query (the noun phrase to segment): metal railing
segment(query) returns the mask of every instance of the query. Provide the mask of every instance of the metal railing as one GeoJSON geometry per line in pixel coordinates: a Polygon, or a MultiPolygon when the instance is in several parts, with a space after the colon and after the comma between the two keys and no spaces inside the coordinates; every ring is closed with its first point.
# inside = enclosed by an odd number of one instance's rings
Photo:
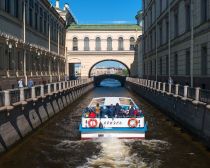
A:
{"type": "Polygon", "coordinates": [[[165,87],[165,91],[168,92],[169,92],[169,84],[166,84],[165,87]]]}
{"type": "Polygon", "coordinates": [[[31,88],[24,88],[24,95],[25,99],[30,99],[31,97],[31,88]]]}
{"type": "Polygon", "coordinates": [[[208,90],[206,90],[200,89],[200,95],[199,93],[200,97],[199,95],[199,100],[205,103],[206,103],[210,104],[210,91],[208,90]]]}
{"type": "Polygon", "coordinates": [[[4,106],[4,92],[1,91],[0,94],[0,107],[4,106]]]}
{"type": "Polygon", "coordinates": [[[171,93],[175,94],[176,92],[176,86],[175,85],[171,85],[171,93]]]}
{"type": "Polygon", "coordinates": [[[15,90],[11,90],[9,91],[10,99],[10,103],[12,104],[16,103],[20,101],[20,90],[18,89],[13,89],[15,90]]]}
{"type": "Polygon", "coordinates": [[[179,86],[178,95],[184,97],[184,86],[179,86]]]}
{"type": "Polygon", "coordinates": [[[50,91],[53,92],[54,92],[54,84],[50,84],[50,91]]]}
{"type": "Polygon", "coordinates": [[[195,88],[189,87],[188,90],[187,97],[191,99],[195,99],[195,88]]]}
{"type": "Polygon", "coordinates": [[[48,85],[44,85],[44,94],[47,94],[48,92],[48,85]]]}
{"type": "Polygon", "coordinates": [[[41,96],[41,86],[36,86],[35,89],[35,93],[36,97],[41,96]]]}

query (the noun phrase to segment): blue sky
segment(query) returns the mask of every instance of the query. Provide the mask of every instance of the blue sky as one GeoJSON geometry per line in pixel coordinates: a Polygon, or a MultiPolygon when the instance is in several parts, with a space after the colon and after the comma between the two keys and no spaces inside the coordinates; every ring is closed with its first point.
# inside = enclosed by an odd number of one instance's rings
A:
{"type": "MultiPolygon", "coordinates": [[[[71,10],[79,23],[80,24],[102,24],[123,23],[136,23],[135,16],[137,13],[137,11],[141,9],[141,0],[60,0],[60,7],[63,8],[64,4],[67,3],[69,4],[71,10]]],[[[55,4],[55,0],[51,0],[52,3],[55,4]]]]}

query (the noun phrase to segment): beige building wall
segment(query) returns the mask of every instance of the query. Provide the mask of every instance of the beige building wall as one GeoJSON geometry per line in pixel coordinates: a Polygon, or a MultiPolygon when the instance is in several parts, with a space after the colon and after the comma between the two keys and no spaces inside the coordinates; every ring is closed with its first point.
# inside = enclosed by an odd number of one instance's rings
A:
{"type": "Polygon", "coordinates": [[[102,61],[107,60],[114,60],[120,62],[125,65],[130,69],[132,64],[134,60],[134,51],[130,49],[130,38],[133,38],[132,37],[136,40],[141,33],[141,31],[139,30],[84,30],[71,30],[71,27],[67,32],[66,40],[67,52],[67,73],[69,76],[68,71],[68,63],[81,63],[81,76],[88,76],[89,74],[90,69],[96,64],[102,61]],[[85,37],[89,37],[89,51],[84,51],[84,41],[85,37]],[[112,51],[108,51],[107,48],[107,40],[108,36],[112,38],[112,51]],[[96,38],[100,36],[101,42],[101,49],[100,51],[96,51],[96,38]],[[124,45],[122,52],[118,48],[118,40],[122,36],[124,45]],[[75,36],[78,40],[78,51],[74,51],[73,48],[73,38],[75,38],[75,36]]]}

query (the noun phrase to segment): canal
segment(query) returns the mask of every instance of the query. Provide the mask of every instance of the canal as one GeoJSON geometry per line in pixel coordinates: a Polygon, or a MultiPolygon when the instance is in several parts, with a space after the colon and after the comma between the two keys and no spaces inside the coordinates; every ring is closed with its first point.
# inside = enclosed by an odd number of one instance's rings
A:
{"type": "Polygon", "coordinates": [[[0,157],[0,168],[83,168],[145,168],[149,167],[154,168],[210,168],[210,154],[201,144],[198,140],[184,131],[168,118],[159,110],[137,95],[121,87],[98,87],[84,96],[53,118],[38,130],[27,137],[19,144],[4,155],[0,157]],[[142,107],[145,115],[145,117],[149,124],[149,130],[146,136],[146,140],[121,140],[115,139],[88,141],[80,141],[80,134],[78,130],[82,109],[86,107],[93,97],[98,97],[101,96],[124,96],[131,97],[138,105],[142,107]]]}

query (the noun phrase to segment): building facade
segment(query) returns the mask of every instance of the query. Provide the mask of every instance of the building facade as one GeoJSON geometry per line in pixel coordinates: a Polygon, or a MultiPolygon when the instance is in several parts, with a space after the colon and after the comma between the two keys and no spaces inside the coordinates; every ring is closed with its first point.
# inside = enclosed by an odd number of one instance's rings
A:
{"type": "Polygon", "coordinates": [[[81,76],[90,76],[92,68],[98,63],[105,61],[110,60],[116,61],[121,63],[127,67],[129,71],[134,60],[134,52],[136,40],[141,33],[141,30],[139,26],[134,24],[134,25],[130,24],[126,25],[114,24],[108,25],[79,25],[73,24],[68,27],[67,32],[66,42],[67,50],[67,65],[66,72],[70,77],[74,73],[71,67],[75,64],[80,64],[81,70],[81,76]]]}
{"type": "Polygon", "coordinates": [[[161,81],[166,81],[171,76],[175,83],[186,84],[194,87],[198,87],[210,89],[210,33],[209,29],[210,25],[210,0],[143,0],[143,22],[142,51],[139,51],[139,57],[143,57],[143,65],[142,69],[144,77],[145,78],[161,81]]]}
{"type": "Polygon", "coordinates": [[[125,76],[127,74],[125,74],[123,69],[122,68],[108,67],[110,68],[102,67],[94,67],[91,72],[91,76],[97,76],[105,74],[113,74],[125,76]]]}
{"type": "Polygon", "coordinates": [[[0,3],[0,70],[0,89],[13,88],[17,86],[17,79],[18,81],[21,77],[26,85],[28,78],[33,79],[36,84],[39,84],[43,82],[59,81],[64,75],[65,71],[65,40],[66,32],[65,28],[66,24],[65,20],[61,17],[54,7],[50,4],[48,0],[1,0],[0,3]]]}

